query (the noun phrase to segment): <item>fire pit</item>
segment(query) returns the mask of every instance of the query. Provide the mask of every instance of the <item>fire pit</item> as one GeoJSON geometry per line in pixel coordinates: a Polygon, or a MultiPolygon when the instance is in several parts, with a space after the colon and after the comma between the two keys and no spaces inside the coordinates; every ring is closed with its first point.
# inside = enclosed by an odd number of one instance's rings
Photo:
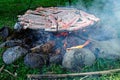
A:
{"type": "Polygon", "coordinates": [[[10,47],[4,52],[3,56],[3,60],[6,64],[10,64],[22,56],[26,56],[24,58],[24,63],[28,66],[32,68],[39,68],[43,66],[44,65],[48,65],[52,63],[56,64],[60,64],[64,67],[68,69],[80,70],[84,65],[90,66],[94,63],[96,58],[117,59],[120,57],[120,53],[119,55],[120,50],[118,49],[119,45],[118,46],[119,40],[117,39],[112,37],[108,38],[105,36],[102,37],[106,39],[99,40],[102,38],[98,38],[99,34],[96,36],[92,35],[97,33],[101,30],[99,26],[94,25],[94,23],[99,21],[99,18],[98,18],[91,14],[89,14],[81,10],[80,10],[73,8],[68,8],[54,7],[44,8],[40,7],[35,10],[29,10],[23,15],[19,15],[18,17],[18,21],[15,25],[14,27],[15,31],[12,35],[12,36],[7,37],[7,41],[1,44],[0,47],[10,47]],[[106,57],[109,55],[111,57],[106,57]]]}

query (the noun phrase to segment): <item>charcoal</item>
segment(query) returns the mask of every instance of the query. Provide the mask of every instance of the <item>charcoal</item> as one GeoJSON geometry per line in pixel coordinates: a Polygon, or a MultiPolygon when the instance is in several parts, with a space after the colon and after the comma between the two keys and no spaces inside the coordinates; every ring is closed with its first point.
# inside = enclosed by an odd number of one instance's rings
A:
{"type": "Polygon", "coordinates": [[[4,63],[9,64],[13,63],[14,62],[22,56],[24,56],[28,51],[25,49],[19,46],[15,46],[15,47],[8,48],[3,54],[2,58],[3,58],[4,63]]]}
{"type": "Polygon", "coordinates": [[[22,30],[18,32],[14,31],[12,35],[10,36],[8,40],[11,40],[18,39],[22,40],[26,38],[32,38],[31,31],[30,29],[25,29],[27,30],[22,30]]]}

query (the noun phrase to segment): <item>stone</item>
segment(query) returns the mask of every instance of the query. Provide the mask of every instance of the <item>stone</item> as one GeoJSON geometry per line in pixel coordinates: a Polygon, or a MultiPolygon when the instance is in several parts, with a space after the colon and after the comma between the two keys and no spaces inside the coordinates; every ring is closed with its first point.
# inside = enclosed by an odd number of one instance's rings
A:
{"type": "Polygon", "coordinates": [[[94,64],[95,60],[95,55],[88,49],[83,48],[81,49],[74,49],[67,52],[65,54],[63,58],[62,64],[63,66],[64,67],[68,69],[75,70],[80,70],[82,67],[87,66],[92,66],[90,65],[94,64]]]}
{"type": "Polygon", "coordinates": [[[120,58],[120,40],[118,39],[109,39],[111,40],[102,41],[98,41],[92,42],[91,51],[95,54],[97,58],[102,58],[107,59],[116,60],[120,58]]]}
{"type": "Polygon", "coordinates": [[[10,64],[14,62],[22,56],[26,54],[28,51],[25,49],[19,46],[15,46],[15,47],[8,48],[3,54],[3,58],[2,56],[4,62],[7,64],[10,64]]]}
{"type": "Polygon", "coordinates": [[[43,55],[36,53],[29,53],[24,57],[24,61],[25,65],[29,66],[31,68],[40,68],[45,64],[45,60],[43,56],[43,55]]]}
{"type": "Polygon", "coordinates": [[[6,39],[10,34],[10,28],[8,27],[4,27],[0,28],[0,36],[4,39],[6,39]]]}

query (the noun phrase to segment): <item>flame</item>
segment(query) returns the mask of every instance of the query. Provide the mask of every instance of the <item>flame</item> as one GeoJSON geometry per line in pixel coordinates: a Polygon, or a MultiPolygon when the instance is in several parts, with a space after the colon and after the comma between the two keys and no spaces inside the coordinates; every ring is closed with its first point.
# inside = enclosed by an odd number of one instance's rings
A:
{"type": "Polygon", "coordinates": [[[67,50],[75,49],[79,49],[84,47],[88,45],[90,42],[90,40],[87,40],[84,44],[76,46],[70,47],[72,48],[67,48],[67,50]]]}

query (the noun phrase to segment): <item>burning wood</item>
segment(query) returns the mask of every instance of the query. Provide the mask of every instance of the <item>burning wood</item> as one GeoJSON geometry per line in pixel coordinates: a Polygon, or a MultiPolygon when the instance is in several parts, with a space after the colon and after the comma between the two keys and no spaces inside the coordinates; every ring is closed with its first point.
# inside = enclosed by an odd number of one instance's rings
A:
{"type": "Polygon", "coordinates": [[[33,53],[36,52],[40,52],[40,51],[44,53],[48,53],[47,54],[52,51],[53,45],[54,47],[54,42],[48,42],[42,45],[39,45],[35,47],[31,48],[31,50],[33,53]]]}
{"type": "Polygon", "coordinates": [[[75,49],[79,49],[84,47],[88,45],[90,42],[90,40],[88,40],[82,45],[80,45],[69,48],[66,49],[68,50],[75,49]]]}
{"type": "Polygon", "coordinates": [[[80,10],[73,8],[59,8],[55,7],[45,8],[40,7],[33,11],[32,10],[28,10],[24,15],[18,16],[18,21],[20,22],[16,23],[17,24],[13,27],[16,29],[21,29],[21,28],[18,27],[22,27],[22,29],[26,29],[26,28],[35,29],[44,29],[46,31],[62,31],[66,30],[68,31],[72,31],[76,30],[81,29],[90,25],[91,25],[95,24],[93,23],[99,21],[99,18],[98,18],[93,15],[87,13],[81,10],[80,10]]]}

